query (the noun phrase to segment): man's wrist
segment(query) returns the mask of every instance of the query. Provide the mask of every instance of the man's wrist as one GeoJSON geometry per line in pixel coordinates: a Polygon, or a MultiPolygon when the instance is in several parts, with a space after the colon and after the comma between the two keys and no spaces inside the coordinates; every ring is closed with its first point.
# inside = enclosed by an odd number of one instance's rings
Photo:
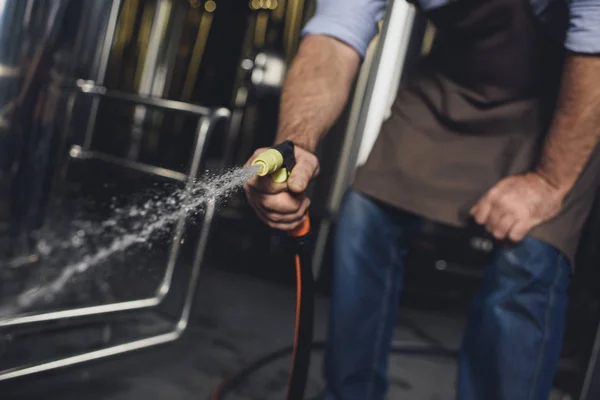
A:
{"type": "Polygon", "coordinates": [[[277,144],[283,142],[287,140],[293,142],[295,147],[298,147],[313,154],[315,153],[317,145],[314,141],[309,140],[305,138],[301,138],[290,136],[285,137],[278,137],[274,143],[277,144]]]}
{"type": "Polygon", "coordinates": [[[534,175],[551,191],[562,198],[564,198],[571,189],[573,185],[555,176],[557,174],[553,174],[541,165],[534,170],[534,175]]]}

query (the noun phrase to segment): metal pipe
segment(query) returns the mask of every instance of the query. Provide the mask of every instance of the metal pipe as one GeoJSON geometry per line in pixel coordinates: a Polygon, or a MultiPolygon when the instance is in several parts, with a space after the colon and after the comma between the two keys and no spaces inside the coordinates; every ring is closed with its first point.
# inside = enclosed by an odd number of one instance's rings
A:
{"type": "Polygon", "coordinates": [[[126,159],[101,152],[89,150],[83,150],[82,146],[73,145],[69,153],[70,157],[78,159],[96,159],[111,164],[123,167],[153,175],[175,180],[181,182],[186,182],[187,178],[186,174],[176,171],[168,169],[126,159]]]}
{"type": "MultiPolygon", "coordinates": [[[[164,41],[172,14],[172,5],[170,0],[156,0],[155,10],[147,45],[140,77],[138,91],[139,95],[155,96],[159,96],[163,94],[165,79],[166,68],[160,68],[159,61],[159,57],[164,50],[165,46],[161,45],[164,41]],[[161,80],[159,75],[163,75],[161,80]]],[[[140,153],[143,133],[143,125],[147,115],[147,111],[145,107],[141,105],[136,105],[133,115],[133,125],[131,131],[131,138],[127,154],[128,158],[133,160],[138,158],[140,153]]]]}
{"type": "Polygon", "coordinates": [[[96,78],[96,83],[103,85],[105,80],[111,51],[117,26],[118,18],[121,6],[122,0],[113,0],[108,22],[107,27],[107,31],[103,45],[96,78]]]}
{"type": "MultiPolygon", "coordinates": [[[[188,177],[185,190],[190,193],[196,182],[197,175],[204,153],[206,140],[214,125],[208,117],[202,117],[198,124],[196,135],[196,140],[193,157],[190,165],[188,177]]],[[[175,266],[181,245],[181,241],[185,230],[186,216],[183,216],[178,222],[170,253],[166,274],[162,284],[158,291],[158,296],[161,301],[170,289],[175,266]]]]}
{"type": "Polygon", "coordinates": [[[197,116],[210,116],[213,112],[221,115],[225,111],[230,112],[226,109],[221,109],[213,110],[209,108],[189,103],[174,100],[170,100],[157,97],[140,95],[131,93],[127,93],[108,89],[91,81],[78,80],[77,85],[82,93],[97,96],[102,96],[108,99],[118,100],[157,108],[185,113],[197,116]]]}
{"type": "Polygon", "coordinates": [[[52,321],[60,319],[67,319],[86,316],[110,313],[121,311],[149,308],[157,305],[160,303],[157,298],[145,299],[105,305],[58,311],[40,314],[36,314],[18,317],[9,318],[0,320],[0,327],[8,327],[12,326],[52,321]]]}
{"type": "MultiPolygon", "coordinates": [[[[97,74],[96,81],[98,84],[103,85],[105,78],[113,42],[117,27],[118,18],[122,0],[113,0],[113,2],[107,26],[106,36],[105,36],[97,74]]],[[[99,105],[99,99],[94,98],[91,105],[90,114],[87,125],[83,147],[86,151],[90,148],[93,137],[99,105]]]]}
{"type": "Polygon", "coordinates": [[[9,370],[5,372],[0,372],[0,381],[4,381],[33,374],[71,366],[116,355],[123,353],[141,349],[166,343],[173,341],[179,338],[182,332],[177,328],[171,332],[164,334],[143,339],[140,340],[82,354],[50,362],[33,365],[25,368],[9,370]]]}

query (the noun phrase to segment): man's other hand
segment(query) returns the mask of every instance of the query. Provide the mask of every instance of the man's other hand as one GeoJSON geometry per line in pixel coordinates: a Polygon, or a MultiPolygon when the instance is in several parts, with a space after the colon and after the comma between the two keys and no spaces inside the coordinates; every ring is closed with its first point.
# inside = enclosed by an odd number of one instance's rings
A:
{"type": "Polygon", "coordinates": [[[519,242],[535,227],[557,215],[560,210],[565,195],[552,186],[540,175],[535,172],[522,175],[511,176],[502,180],[489,190],[469,212],[478,224],[483,225],[498,240],[508,239],[514,242],[519,242]]]}
{"type": "MultiPolygon", "coordinates": [[[[310,181],[319,174],[319,163],[315,155],[295,145],[295,152],[296,164],[286,183],[275,183],[269,175],[262,177],[255,177],[249,180],[244,186],[247,199],[259,218],[270,227],[284,231],[289,231],[298,227],[305,220],[310,201],[305,195],[305,191],[310,181]]],[[[257,150],[245,165],[250,165],[255,158],[266,149],[257,150]]]]}

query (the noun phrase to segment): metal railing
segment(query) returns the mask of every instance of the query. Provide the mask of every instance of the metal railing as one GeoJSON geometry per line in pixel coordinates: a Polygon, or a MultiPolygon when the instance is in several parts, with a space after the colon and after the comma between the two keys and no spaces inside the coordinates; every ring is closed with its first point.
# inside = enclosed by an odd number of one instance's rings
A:
{"type": "MultiPolygon", "coordinates": [[[[168,178],[185,183],[185,190],[189,190],[194,183],[205,155],[206,148],[217,122],[228,119],[231,111],[222,107],[213,109],[187,103],[110,90],[93,82],[79,80],[67,103],[65,126],[66,130],[70,126],[78,96],[92,96],[106,100],[126,102],[162,110],[173,111],[197,117],[198,121],[192,155],[187,174],[151,165],[124,159],[78,146],[73,146],[68,153],[71,158],[84,159],[94,159],[153,175],[168,178]]],[[[172,331],[154,336],[125,343],[52,361],[0,371],[0,381],[85,362],[176,340],[184,331],[188,323],[196,287],[212,221],[215,214],[215,203],[209,202],[206,206],[202,226],[195,249],[188,286],[180,316],[172,331]]],[[[177,222],[173,236],[165,275],[154,296],[143,299],[36,314],[18,316],[0,320],[0,328],[12,327],[20,325],[60,320],[156,307],[164,300],[170,289],[186,223],[186,216],[182,216],[177,222]]]]}

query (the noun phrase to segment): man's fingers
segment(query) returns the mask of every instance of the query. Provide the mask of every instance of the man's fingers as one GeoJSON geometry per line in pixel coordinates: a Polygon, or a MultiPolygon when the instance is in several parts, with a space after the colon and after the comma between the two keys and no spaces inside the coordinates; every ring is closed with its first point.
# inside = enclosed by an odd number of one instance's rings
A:
{"type": "Polygon", "coordinates": [[[316,156],[300,148],[295,149],[296,164],[292,171],[287,183],[289,190],[295,193],[301,193],[305,191],[310,181],[318,175],[319,171],[319,164],[316,156]]]}
{"type": "Polygon", "coordinates": [[[560,208],[562,200],[561,194],[548,194],[548,188],[538,179],[532,179],[532,174],[525,174],[508,177],[502,180],[489,190],[470,211],[471,214],[478,223],[484,225],[495,237],[503,239],[507,238],[515,243],[524,239],[533,228],[556,215],[560,208]]]}
{"type": "Polygon", "coordinates": [[[301,215],[286,215],[279,219],[277,218],[273,219],[273,216],[268,214],[258,201],[251,196],[247,196],[249,202],[258,218],[264,223],[271,228],[283,231],[290,231],[299,227],[306,218],[306,210],[310,203],[307,198],[306,204],[300,208],[305,212],[301,215]]]}
{"type": "Polygon", "coordinates": [[[267,176],[261,177],[257,176],[247,181],[247,185],[253,188],[257,192],[265,194],[274,194],[286,192],[288,189],[287,183],[277,183],[273,181],[272,176],[268,175],[267,176]]]}
{"type": "Polygon", "coordinates": [[[284,214],[272,211],[265,210],[265,214],[269,220],[275,223],[282,224],[288,224],[302,221],[310,204],[310,200],[306,197],[302,202],[297,211],[293,213],[288,214],[284,214]]]}
{"type": "Polygon", "coordinates": [[[287,232],[297,229],[306,218],[306,215],[299,220],[295,222],[291,223],[268,223],[269,226],[274,229],[282,231],[287,232]]]}
{"type": "Polygon", "coordinates": [[[501,219],[504,217],[505,213],[500,209],[496,208],[492,208],[485,223],[485,226],[486,230],[495,236],[495,231],[501,219]]]}
{"type": "Polygon", "coordinates": [[[272,194],[266,194],[256,191],[253,187],[249,187],[247,191],[261,206],[266,212],[272,212],[280,214],[292,214],[297,212],[300,208],[305,197],[296,197],[287,192],[272,194]]]}
{"type": "MultiPolygon", "coordinates": [[[[305,191],[310,181],[319,174],[319,166],[318,159],[312,154],[296,146],[295,151],[296,164],[292,171],[286,183],[274,183],[270,176],[251,178],[247,183],[259,192],[269,194],[275,194],[284,192],[288,190],[297,193],[301,193],[305,191]]],[[[248,161],[245,165],[250,165],[254,159],[266,149],[258,149],[248,161]]]]}
{"type": "Polygon", "coordinates": [[[471,214],[477,223],[484,226],[487,222],[492,208],[491,202],[485,197],[479,201],[471,210],[471,214]]]}
{"type": "Polygon", "coordinates": [[[508,239],[514,242],[519,242],[524,239],[529,232],[533,226],[525,221],[519,221],[513,225],[508,234],[508,239]]]}
{"type": "Polygon", "coordinates": [[[273,195],[260,195],[260,201],[261,205],[269,212],[273,212],[281,214],[292,214],[297,212],[302,204],[304,197],[293,197],[290,193],[286,192],[273,195]]]}
{"type": "Polygon", "coordinates": [[[310,200],[304,196],[300,197],[295,197],[288,193],[281,193],[273,195],[267,195],[257,192],[250,186],[245,194],[255,210],[265,219],[272,223],[291,223],[300,221],[305,214],[310,204],[310,200]]]}
{"type": "Polygon", "coordinates": [[[495,224],[493,228],[493,234],[496,239],[501,240],[505,239],[513,225],[516,223],[516,219],[513,214],[508,213],[501,217],[495,224]]]}
{"type": "Polygon", "coordinates": [[[269,225],[269,221],[265,214],[265,213],[262,207],[257,202],[254,198],[246,193],[246,196],[250,205],[253,209],[255,213],[255,214],[261,221],[267,225],[269,225]]]}

